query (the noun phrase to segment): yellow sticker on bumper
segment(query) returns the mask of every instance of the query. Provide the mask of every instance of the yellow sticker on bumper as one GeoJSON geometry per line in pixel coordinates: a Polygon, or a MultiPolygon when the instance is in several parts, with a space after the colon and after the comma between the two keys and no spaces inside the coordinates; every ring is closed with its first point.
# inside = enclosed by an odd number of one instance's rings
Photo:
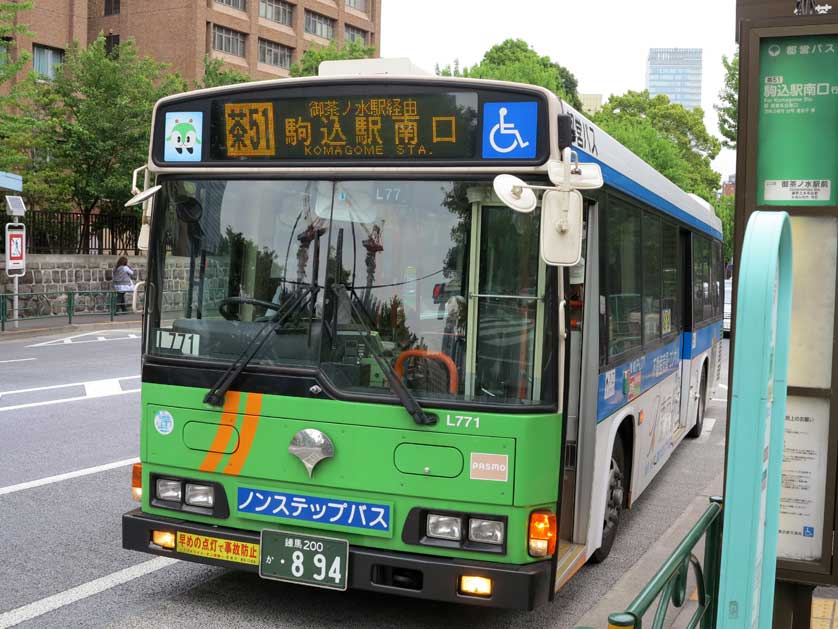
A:
{"type": "Polygon", "coordinates": [[[177,551],[182,553],[219,560],[254,565],[258,565],[259,559],[259,544],[234,541],[183,532],[177,532],[177,551]]]}

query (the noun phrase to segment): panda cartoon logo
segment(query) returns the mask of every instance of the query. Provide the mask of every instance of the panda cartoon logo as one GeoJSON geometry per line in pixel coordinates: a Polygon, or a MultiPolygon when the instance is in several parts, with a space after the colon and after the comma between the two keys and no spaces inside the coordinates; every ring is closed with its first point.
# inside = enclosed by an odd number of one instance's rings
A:
{"type": "Polygon", "coordinates": [[[201,161],[201,140],[200,136],[203,116],[201,112],[171,112],[166,114],[166,132],[164,148],[164,161],[201,161]]]}

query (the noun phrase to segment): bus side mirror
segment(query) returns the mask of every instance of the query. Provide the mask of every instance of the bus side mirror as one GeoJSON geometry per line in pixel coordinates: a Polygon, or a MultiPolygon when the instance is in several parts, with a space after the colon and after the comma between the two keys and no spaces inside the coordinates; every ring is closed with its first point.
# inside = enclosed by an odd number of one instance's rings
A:
{"type": "Polygon", "coordinates": [[[544,193],[542,200],[540,243],[541,256],[546,264],[554,266],[575,266],[581,258],[583,219],[583,197],[577,190],[549,190],[544,193]]]}

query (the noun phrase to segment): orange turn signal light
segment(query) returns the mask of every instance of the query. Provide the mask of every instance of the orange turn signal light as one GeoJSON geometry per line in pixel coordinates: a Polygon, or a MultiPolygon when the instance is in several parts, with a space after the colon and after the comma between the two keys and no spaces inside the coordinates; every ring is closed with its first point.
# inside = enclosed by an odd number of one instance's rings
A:
{"type": "Polygon", "coordinates": [[[166,549],[173,550],[175,547],[175,534],[170,531],[166,531],[152,530],[152,541],[154,544],[166,549]]]}
{"type": "Polygon", "coordinates": [[[557,522],[555,514],[551,512],[540,511],[538,512],[533,512],[530,517],[529,528],[528,547],[530,555],[536,557],[545,557],[555,553],[557,541],[557,522]]]}
{"type": "Polygon", "coordinates": [[[132,498],[138,502],[142,500],[142,463],[135,463],[132,467],[132,498]]]}

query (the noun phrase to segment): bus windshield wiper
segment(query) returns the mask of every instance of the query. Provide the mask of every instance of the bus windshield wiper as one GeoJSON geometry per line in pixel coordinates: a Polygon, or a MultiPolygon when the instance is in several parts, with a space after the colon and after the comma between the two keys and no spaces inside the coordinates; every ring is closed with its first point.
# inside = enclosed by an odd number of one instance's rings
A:
{"type": "Polygon", "coordinates": [[[363,340],[379,367],[386,375],[392,390],[417,425],[434,425],[438,422],[438,418],[435,414],[424,411],[416,399],[407,387],[401,377],[394,369],[382,354],[380,350],[372,340],[372,329],[365,323],[363,313],[359,304],[360,300],[353,289],[349,288],[344,284],[337,284],[333,290],[337,299],[343,298],[347,299],[354,317],[361,328],[363,340]],[[338,289],[343,291],[343,296],[338,295],[338,289]]]}
{"type": "Polygon", "coordinates": [[[226,394],[236,379],[273,334],[278,334],[289,319],[312,301],[318,290],[316,286],[309,286],[298,294],[284,309],[280,308],[273,317],[268,320],[250,340],[237,358],[222,375],[205,396],[203,402],[210,405],[218,407],[223,406],[226,394]]]}

